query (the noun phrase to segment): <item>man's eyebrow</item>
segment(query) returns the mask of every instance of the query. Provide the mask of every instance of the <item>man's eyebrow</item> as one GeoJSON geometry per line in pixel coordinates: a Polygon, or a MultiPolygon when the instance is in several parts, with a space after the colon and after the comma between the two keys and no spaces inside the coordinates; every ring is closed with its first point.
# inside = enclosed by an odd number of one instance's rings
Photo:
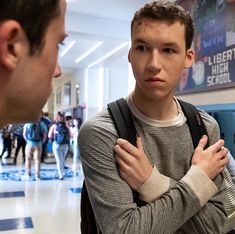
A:
{"type": "Polygon", "coordinates": [[[179,45],[177,43],[173,42],[166,42],[168,43],[163,43],[164,46],[175,47],[179,47],[179,45]]]}
{"type": "Polygon", "coordinates": [[[132,41],[135,43],[142,43],[146,44],[147,42],[140,38],[137,38],[132,41]]]}
{"type": "Polygon", "coordinates": [[[163,43],[163,47],[172,48],[177,50],[181,50],[181,46],[177,43],[173,42],[169,42],[167,43],[163,43]]]}
{"type": "MultiPolygon", "coordinates": [[[[165,42],[160,45],[164,47],[181,48],[180,47],[177,43],[173,42],[165,42]]],[[[148,42],[141,38],[135,38],[132,43],[135,43],[148,44],[148,42]]]]}

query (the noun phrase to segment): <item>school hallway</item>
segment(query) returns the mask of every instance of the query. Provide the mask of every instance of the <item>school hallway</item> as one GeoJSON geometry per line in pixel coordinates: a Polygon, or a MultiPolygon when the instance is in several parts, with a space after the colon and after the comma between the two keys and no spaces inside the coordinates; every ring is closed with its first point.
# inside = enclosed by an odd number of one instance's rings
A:
{"type": "Polygon", "coordinates": [[[72,158],[67,158],[66,163],[68,167],[65,171],[65,175],[64,180],[59,180],[57,174],[56,165],[51,158],[51,163],[42,163],[41,168],[41,181],[36,181],[34,177],[34,163],[32,163],[32,175],[30,180],[26,180],[21,176],[24,172],[24,166],[20,161],[20,154],[19,156],[19,163],[16,165],[4,165],[4,163],[11,163],[12,158],[3,160],[0,166],[0,233],[5,234],[80,234],[80,206],[81,188],[83,180],[83,175],[81,169],[74,175],[73,171],[71,170],[72,158]]]}

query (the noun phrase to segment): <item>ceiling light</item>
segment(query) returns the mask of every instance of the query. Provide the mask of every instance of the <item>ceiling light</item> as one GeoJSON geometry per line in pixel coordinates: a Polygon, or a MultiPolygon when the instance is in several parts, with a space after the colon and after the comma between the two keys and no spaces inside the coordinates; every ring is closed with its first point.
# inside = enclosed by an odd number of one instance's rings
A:
{"type": "Polygon", "coordinates": [[[106,59],[114,54],[129,44],[128,42],[125,42],[123,43],[108,53],[103,56],[97,60],[88,65],[88,69],[89,68],[96,65],[106,59]]]}
{"type": "Polygon", "coordinates": [[[95,44],[92,48],[80,56],[76,59],[75,63],[79,63],[81,61],[90,54],[103,44],[102,40],[101,42],[100,40],[99,42],[95,44]]]}
{"type": "Polygon", "coordinates": [[[68,41],[68,43],[67,41],[63,47],[61,47],[60,56],[61,57],[65,56],[68,52],[74,45],[76,42],[77,41],[68,41]]]}

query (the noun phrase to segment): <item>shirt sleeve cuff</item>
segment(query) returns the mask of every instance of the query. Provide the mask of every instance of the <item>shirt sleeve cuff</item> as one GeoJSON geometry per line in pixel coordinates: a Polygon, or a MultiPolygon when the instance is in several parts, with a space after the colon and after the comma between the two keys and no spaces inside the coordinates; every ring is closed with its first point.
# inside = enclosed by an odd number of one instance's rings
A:
{"type": "Polygon", "coordinates": [[[206,173],[198,167],[194,165],[192,165],[187,173],[181,180],[182,181],[189,185],[192,190],[198,198],[200,202],[201,207],[203,207],[209,199],[215,195],[218,191],[218,190],[216,186],[212,180],[206,175],[206,173]]]}
{"type": "Polygon", "coordinates": [[[142,201],[149,202],[147,203],[152,202],[160,197],[160,196],[168,191],[170,187],[170,178],[161,174],[160,173],[155,165],[154,164],[152,172],[150,176],[143,185],[140,186],[137,190],[137,192],[139,193],[139,197],[142,201]]]}

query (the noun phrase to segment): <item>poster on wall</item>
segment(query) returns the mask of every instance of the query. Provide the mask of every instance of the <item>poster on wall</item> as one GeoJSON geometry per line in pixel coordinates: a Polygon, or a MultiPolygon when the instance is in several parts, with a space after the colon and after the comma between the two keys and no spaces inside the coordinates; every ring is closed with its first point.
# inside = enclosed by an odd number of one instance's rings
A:
{"type": "Polygon", "coordinates": [[[195,32],[194,40],[192,46],[195,51],[195,64],[189,69],[185,69],[182,73],[180,81],[177,90],[176,94],[182,94],[228,88],[235,86],[235,23],[234,19],[235,11],[235,0],[195,0],[191,1],[183,0],[178,0],[177,2],[192,14],[194,20],[195,32]]]}

